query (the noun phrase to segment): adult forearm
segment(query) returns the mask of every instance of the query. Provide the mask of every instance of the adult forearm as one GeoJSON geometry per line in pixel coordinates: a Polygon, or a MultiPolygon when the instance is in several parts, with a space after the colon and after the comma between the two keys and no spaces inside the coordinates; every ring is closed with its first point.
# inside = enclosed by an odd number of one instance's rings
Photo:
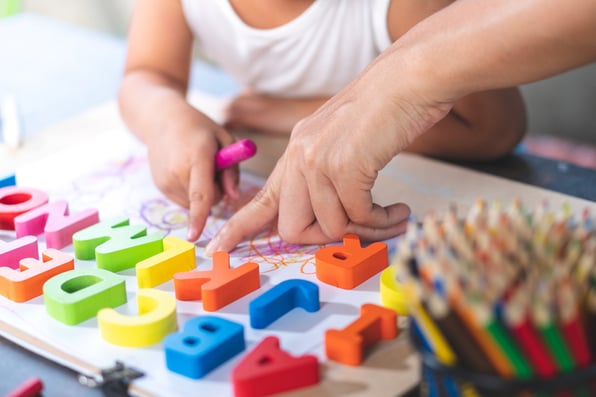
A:
{"type": "MultiPolygon", "coordinates": [[[[449,101],[474,92],[517,85],[542,79],[567,70],[596,60],[596,0],[502,0],[498,1],[458,0],[450,6],[422,21],[393,45],[379,60],[390,71],[393,58],[408,57],[405,64],[409,68],[408,72],[419,78],[424,92],[430,92],[436,99],[449,101]]],[[[403,73],[404,62],[399,60],[399,67],[394,69],[396,73],[403,73]]]]}

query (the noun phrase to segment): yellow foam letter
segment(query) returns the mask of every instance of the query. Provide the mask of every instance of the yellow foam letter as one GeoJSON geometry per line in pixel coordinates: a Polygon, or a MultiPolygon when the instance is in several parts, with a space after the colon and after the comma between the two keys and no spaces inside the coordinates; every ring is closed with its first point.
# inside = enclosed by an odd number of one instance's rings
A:
{"type": "Polygon", "coordinates": [[[176,310],[175,298],[170,294],[159,290],[149,289],[142,289],[137,292],[138,316],[123,315],[110,308],[100,310],[97,315],[98,323],[101,335],[107,341],[113,344],[126,347],[145,347],[160,342],[164,337],[177,329],[176,310]]]}
{"type": "Polygon", "coordinates": [[[175,273],[189,271],[195,268],[196,264],[194,245],[184,240],[171,236],[163,238],[163,245],[164,251],[158,254],[144,260],[136,264],[136,275],[139,288],[151,288],[168,281],[172,279],[175,273]]]}

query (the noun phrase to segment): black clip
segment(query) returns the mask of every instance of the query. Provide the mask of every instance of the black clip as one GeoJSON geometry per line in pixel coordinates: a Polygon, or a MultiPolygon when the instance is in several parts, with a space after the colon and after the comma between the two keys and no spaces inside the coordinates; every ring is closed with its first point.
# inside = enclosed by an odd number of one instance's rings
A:
{"type": "Polygon", "coordinates": [[[100,388],[105,396],[110,397],[129,397],[128,388],[131,381],[145,375],[143,372],[134,368],[128,367],[120,361],[117,361],[113,367],[101,370],[101,374],[96,376],[80,375],[78,379],[80,384],[84,385],[91,388],[100,388]]]}

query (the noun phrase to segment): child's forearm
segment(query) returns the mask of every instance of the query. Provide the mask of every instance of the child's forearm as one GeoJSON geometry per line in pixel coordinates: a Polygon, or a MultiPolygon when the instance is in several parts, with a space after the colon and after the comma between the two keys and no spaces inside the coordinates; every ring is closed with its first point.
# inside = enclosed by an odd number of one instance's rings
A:
{"type": "Polygon", "coordinates": [[[407,149],[408,151],[444,159],[473,160],[490,160],[510,153],[523,137],[526,130],[526,116],[524,103],[519,90],[513,88],[479,93],[458,100],[453,109],[449,114],[411,144],[407,149]]]}
{"type": "Polygon", "coordinates": [[[157,73],[143,70],[137,70],[126,73],[122,81],[119,94],[119,104],[121,116],[128,127],[138,138],[146,144],[153,140],[156,135],[165,133],[173,124],[186,119],[190,106],[186,100],[186,90],[184,86],[157,73]],[[184,113],[185,117],[176,117],[184,113]]]}
{"type": "Polygon", "coordinates": [[[329,98],[308,98],[300,99],[275,97],[258,94],[249,93],[240,95],[231,102],[227,109],[227,115],[226,126],[231,128],[250,129],[275,134],[289,134],[297,123],[304,118],[309,116],[321,106],[329,98]]]}

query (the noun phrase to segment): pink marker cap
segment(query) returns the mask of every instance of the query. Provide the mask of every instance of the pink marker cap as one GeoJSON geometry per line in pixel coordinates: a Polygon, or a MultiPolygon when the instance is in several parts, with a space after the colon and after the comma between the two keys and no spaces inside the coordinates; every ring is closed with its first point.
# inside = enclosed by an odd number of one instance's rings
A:
{"type": "Polygon", "coordinates": [[[247,159],[255,155],[257,148],[255,143],[249,139],[243,139],[223,148],[217,152],[215,161],[216,163],[216,168],[218,171],[224,169],[247,159]]]}

